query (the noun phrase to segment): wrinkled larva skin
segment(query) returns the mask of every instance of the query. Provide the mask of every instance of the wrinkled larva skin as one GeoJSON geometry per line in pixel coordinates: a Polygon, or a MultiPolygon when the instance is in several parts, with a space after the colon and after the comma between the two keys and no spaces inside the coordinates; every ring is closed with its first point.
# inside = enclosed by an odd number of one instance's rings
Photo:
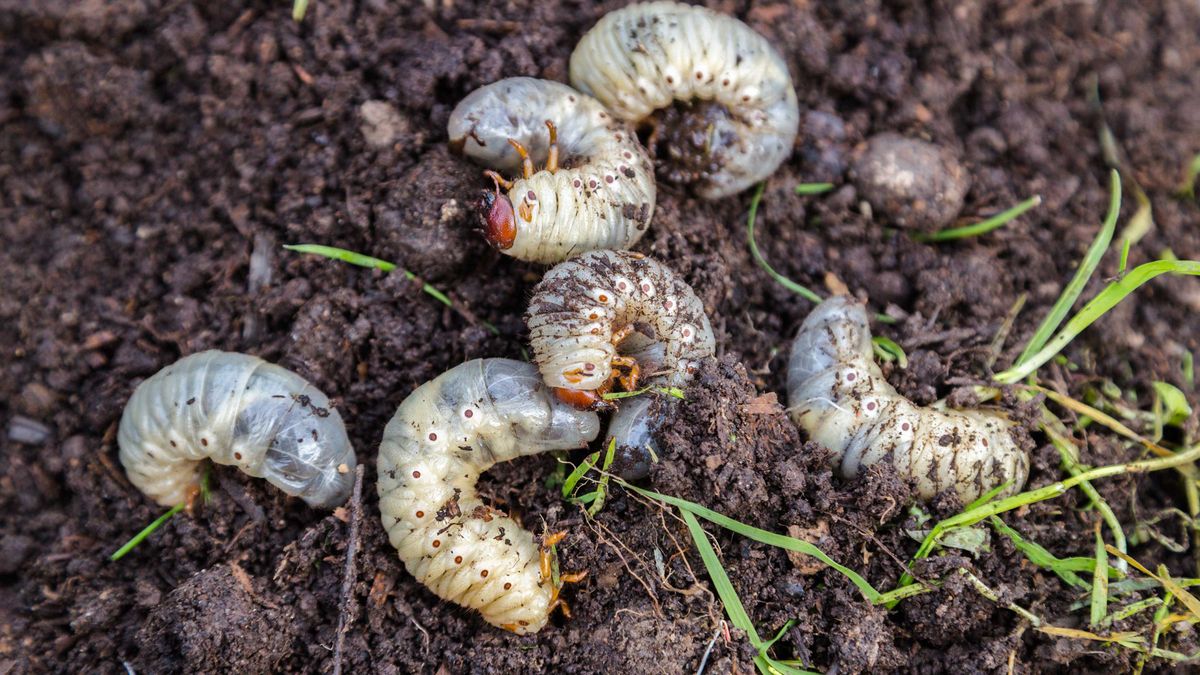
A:
{"type": "Polygon", "coordinates": [[[1012,438],[1010,422],[996,412],[964,410],[940,410],[918,407],[902,396],[888,383],[874,361],[867,313],[862,305],[846,297],[835,297],[820,303],[804,321],[794,341],[788,369],[788,393],[792,419],[816,441],[831,449],[842,477],[853,477],[862,468],[882,461],[891,463],[900,475],[915,481],[920,499],[929,500],[941,491],[954,490],[965,505],[1001,484],[1012,481],[1002,495],[1019,493],[1028,477],[1029,459],[1012,438]]]}
{"type": "Polygon", "coordinates": [[[138,385],[124,410],[118,431],[119,457],[132,484],[164,507],[182,503],[198,488],[202,460],[235,466],[248,475],[263,478],[289,495],[300,497],[313,507],[330,508],[345,502],[351,491],[356,458],[341,418],[326,396],[293,372],[250,355],[212,350],[181,358],[138,385]]]}
{"type": "MultiPolygon", "coordinates": [[[[653,259],[625,251],[592,251],[553,267],[535,288],[526,317],[535,361],[549,386],[591,392],[608,383],[618,345],[613,344],[614,332],[628,326],[638,327],[629,340],[628,354],[638,357],[644,368],[643,385],[686,386],[702,359],[712,356],[716,345],[710,322],[693,290],[669,269],[653,259]],[[644,329],[650,329],[661,348],[645,344],[644,329]]],[[[610,424],[610,430],[622,430],[641,439],[649,435],[652,424],[626,418],[647,413],[647,405],[628,402],[620,405],[610,424]]],[[[631,443],[622,434],[617,440],[622,447],[642,448],[643,443],[631,443]]],[[[632,479],[645,472],[621,472],[632,479]]],[[[632,461],[645,463],[639,456],[632,461]]]]}
{"type": "Polygon", "coordinates": [[[599,249],[627,249],[640,239],[650,223],[655,206],[656,189],[651,161],[628,124],[613,118],[597,100],[558,82],[516,76],[473,90],[453,111],[448,126],[450,143],[478,162],[516,178],[507,194],[516,218],[516,238],[504,253],[529,262],[554,263],[585,251],[599,249]],[[558,171],[540,170],[528,178],[520,178],[521,157],[507,141],[514,138],[527,149],[536,166],[546,163],[549,150],[548,120],[557,127],[560,164],[558,171]]]}
{"type": "Polygon", "coordinates": [[[672,2],[653,2],[632,5],[605,15],[582,39],[570,57],[570,80],[576,88],[595,97],[621,119],[637,122],[675,101],[712,100],[725,107],[730,117],[716,121],[711,134],[711,152],[721,169],[703,178],[697,188],[703,198],[714,199],[734,194],[768,177],[790,155],[799,124],[798,102],[786,64],[767,40],[737,19],[705,8],[672,2]]]}
{"type": "Polygon", "coordinates": [[[443,599],[478,610],[487,622],[521,635],[537,632],[545,625],[556,594],[551,579],[542,578],[539,564],[540,550],[532,534],[507,515],[483,505],[475,490],[479,475],[495,463],[550,450],[582,447],[597,436],[600,424],[595,413],[576,410],[554,398],[530,363],[495,358],[468,361],[425,383],[404,400],[385,429],[378,459],[380,508],[385,530],[409,572],[443,599]]]}

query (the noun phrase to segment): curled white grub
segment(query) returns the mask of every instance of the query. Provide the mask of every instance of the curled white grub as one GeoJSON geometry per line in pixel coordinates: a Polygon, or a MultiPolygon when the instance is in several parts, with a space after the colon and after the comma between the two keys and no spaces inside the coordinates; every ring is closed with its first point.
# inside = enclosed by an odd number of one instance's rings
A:
{"type": "Polygon", "coordinates": [[[901,476],[914,482],[920,499],[929,500],[942,491],[953,490],[965,505],[1004,483],[1010,483],[1002,495],[1019,493],[1029,474],[1029,458],[1011,436],[1012,424],[1001,413],[983,410],[943,410],[917,406],[899,394],[886,380],[874,360],[867,313],[862,305],[847,297],[833,297],[819,304],[803,323],[793,343],[788,369],[788,394],[792,419],[813,439],[833,451],[836,470],[844,477],[853,477],[863,468],[882,461],[891,464],[901,476]]]}
{"type": "Polygon", "coordinates": [[[629,125],[615,118],[593,98],[561,83],[525,77],[504,79],[472,91],[453,111],[448,126],[449,141],[466,155],[490,168],[516,175],[511,181],[493,170],[484,172],[494,180],[495,191],[485,194],[481,216],[487,241],[507,255],[532,262],[553,263],[592,249],[628,249],[645,233],[654,212],[656,191],[653,168],[647,154],[629,125]]]}
{"type": "Polygon", "coordinates": [[[139,384],[123,411],[118,434],[119,456],[131,482],[160,505],[173,506],[184,502],[198,489],[203,459],[234,467],[251,476],[263,478],[289,495],[298,496],[312,506],[328,508],[344,503],[351,491],[356,458],[341,418],[324,394],[293,372],[250,355],[212,350],[185,357],[139,384]]]}
{"type": "Polygon", "coordinates": [[[619,118],[636,123],[674,102],[712,101],[723,107],[723,114],[709,120],[706,149],[715,169],[698,178],[698,194],[709,200],[734,194],[768,177],[791,153],[799,123],[798,102],[786,63],[767,40],[738,19],[702,7],[667,1],[632,4],[605,15],[580,41],[570,58],[570,80],[576,88],[595,97],[619,118]]]}
{"type": "MultiPolygon", "coordinates": [[[[480,474],[496,463],[550,450],[580,448],[598,436],[599,422],[596,413],[578,410],[555,399],[531,364],[496,358],[468,361],[423,384],[404,400],[383,432],[378,461],[380,507],[385,531],[409,572],[441,598],[479,611],[486,622],[524,636],[541,630],[553,609],[562,603],[551,573],[553,555],[550,548],[563,534],[544,536],[540,546],[533,534],[508,515],[484,504],[475,490],[480,474]]],[[[573,581],[583,576],[561,574],[560,581],[573,581]]]]}

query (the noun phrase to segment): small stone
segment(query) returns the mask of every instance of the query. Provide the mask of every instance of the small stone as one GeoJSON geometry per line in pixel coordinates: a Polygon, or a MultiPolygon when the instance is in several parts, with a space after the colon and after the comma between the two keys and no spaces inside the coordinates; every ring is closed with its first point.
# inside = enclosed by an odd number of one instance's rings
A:
{"type": "Polygon", "coordinates": [[[39,445],[48,439],[50,435],[50,429],[40,422],[21,415],[14,415],[9,422],[8,435],[9,440],[19,443],[31,445],[39,445]]]}
{"type": "Polygon", "coordinates": [[[392,105],[384,101],[372,100],[363,103],[360,107],[360,114],[362,118],[361,131],[368,145],[374,148],[384,148],[389,147],[398,140],[409,133],[409,123],[392,105]]]}
{"type": "Polygon", "coordinates": [[[948,149],[917,139],[908,138],[892,133],[883,133],[870,138],[866,149],[856,160],[852,169],[852,176],[860,196],[868,201],[874,213],[896,227],[930,231],[942,229],[952,224],[960,212],[971,181],[966,169],[948,149]]]}

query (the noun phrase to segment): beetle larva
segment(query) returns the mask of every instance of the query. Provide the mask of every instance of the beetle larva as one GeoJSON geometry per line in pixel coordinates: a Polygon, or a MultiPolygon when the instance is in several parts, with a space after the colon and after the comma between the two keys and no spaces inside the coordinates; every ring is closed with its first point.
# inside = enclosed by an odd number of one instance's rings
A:
{"type": "Polygon", "coordinates": [[[1016,494],[1028,478],[1029,458],[1011,437],[1012,424],[998,412],[975,410],[943,410],[919,407],[900,395],[886,380],[874,360],[867,313],[862,305],[846,297],[833,297],[821,303],[805,319],[793,343],[788,370],[788,393],[792,419],[816,441],[831,449],[840,474],[851,478],[862,468],[882,461],[889,462],[901,476],[915,481],[919,498],[928,500],[944,490],[954,490],[965,505],[997,486],[1012,481],[1002,494],[1016,494]]]}
{"type": "MultiPolygon", "coordinates": [[[[559,599],[550,571],[552,559],[549,548],[562,534],[547,536],[539,548],[532,534],[507,515],[483,504],[474,488],[480,474],[496,463],[549,450],[582,447],[597,436],[599,425],[597,414],[578,410],[554,399],[531,364],[506,359],[492,358],[465,362],[417,388],[401,405],[385,429],[378,459],[380,508],[385,530],[409,572],[441,598],[478,610],[489,623],[522,635],[540,631],[559,599]]],[[[577,580],[582,575],[559,575],[565,581],[577,580]]]]}
{"type": "Polygon", "coordinates": [[[557,262],[584,251],[605,248],[629,249],[644,233],[652,217],[657,193],[651,160],[628,125],[612,117],[598,101],[558,82],[515,76],[480,88],[465,97],[453,111],[447,128],[451,144],[480,163],[502,171],[522,170],[522,176],[509,182],[494,171],[484,172],[495,181],[495,192],[485,193],[482,218],[485,236],[491,244],[507,254],[523,260],[547,263],[557,262]],[[545,170],[534,171],[534,162],[545,163],[545,170]]]}
{"type": "MultiPolygon", "coordinates": [[[[545,379],[562,399],[580,407],[597,406],[616,379],[628,389],[636,388],[639,377],[644,384],[684,387],[702,360],[714,354],[715,342],[710,322],[693,290],[661,263],[636,253],[606,250],[589,252],[553,267],[536,287],[526,316],[536,363],[545,379]],[[663,346],[659,350],[646,345],[646,329],[663,346]],[[650,376],[640,378],[644,364],[650,376]]],[[[631,439],[649,436],[647,424],[625,417],[647,414],[650,409],[646,402],[621,405],[609,428],[619,432],[617,440],[637,468],[621,472],[628,477],[638,477],[648,471],[648,459],[641,457],[643,443],[631,439]]]]}
{"type": "Polygon", "coordinates": [[[138,385],[124,410],[118,431],[119,456],[131,482],[160,505],[171,506],[185,502],[198,488],[202,460],[235,466],[248,475],[263,478],[289,495],[298,496],[314,507],[333,507],[345,501],[351,492],[356,458],[341,418],[324,394],[293,372],[251,355],[211,350],[184,357],[138,385]]]}
{"type": "Polygon", "coordinates": [[[636,4],[608,13],[583,37],[570,57],[570,80],[576,88],[595,97],[621,119],[636,122],[677,101],[712,101],[723,107],[722,113],[708,121],[705,148],[711,167],[702,171],[697,184],[699,195],[710,200],[737,193],[770,175],[790,155],[799,124],[798,103],[786,63],[767,40],[737,19],[705,8],[666,1],[636,4]]]}

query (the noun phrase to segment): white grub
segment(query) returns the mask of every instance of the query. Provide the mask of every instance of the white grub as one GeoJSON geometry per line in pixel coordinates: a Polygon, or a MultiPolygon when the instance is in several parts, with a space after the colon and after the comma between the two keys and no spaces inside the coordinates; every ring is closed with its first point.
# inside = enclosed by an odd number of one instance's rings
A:
{"type": "Polygon", "coordinates": [[[119,456],[131,482],[154,501],[167,507],[183,503],[199,486],[201,463],[206,460],[235,467],[251,476],[264,478],[279,489],[316,507],[329,508],[345,502],[351,491],[356,458],[341,418],[326,396],[293,372],[250,355],[212,350],[185,357],[139,384],[124,410],[118,432],[119,456]]]}
{"type": "MultiPolygon", "coordinates": [[[[566,392],[566,399],[581,403],[593,402],[612,384],[615,362],[636,363],[648,373],[639,384],[684,388],[703,359],[713,356],[716,343],[703,305],[690,287],[665,266],[651,258],[625,251],[593,251],[553,267],[535,288],[526,317],[536,364],[549,385],[566,392]]],[[[632,419],[656,413],[654,408],[637,399],[619,403],[610,427],[627,458],[636,468],[621,473],[632,479],[649,471],[644,445],[659,421],[632,419]]]]}
{"type": "Polygon", "coordinates": [[[702,7],[667,1],[636,4],[606,14],[581,40],[570,58],[570,80],[575,87],[595,97],[621,119],[636,122],[677,101],[713,101],[723,106],[729,116],[715,123],[711,135],[710,151],[719,169],[703,178],[698,187],[700,195],[708,200],[732,195],[768,177],[791,153],[799,122],[798,102],[786,63],[766,39],[737,19],[702,7]]]}
{"type": "Polygon", "coordinates": [[[542,551],[531,533],[509,516],[482,503],[475,488],[479,475],[496,463],[551,450],[582,447],[597,436],[600,424],[595,413],[580,411],[555,399],[531,364],[499,358],[468,361],[423,384],[404,400],[384,431],[378,461],[380,507],[385,531],[409,572],[441,598],[479,611],[487,622],[521,635],[540,631],[556,603],[559,591],[541,569],[542,551]]]}
{"type": "Polygon", "coordinates": [[[464,98],[453,111],[447,129],[451,144],[482,165],[516,176],[501,195],[499,184],[509,182],[497,174],[497,191],[485,197],[482,216],[487,239],[504,253],[526,261],[553,263],[592,249],[628,249],[642,237],[654,212],[656,193],[652,163],[630,126],[616,119],[596,100],[561,83],[517,76],[481,87],[464,98]],[[545,169],[525,173],[521,155],[510,139],[526,150],[532,165],[546,165],[545,169]],[[557,157],[552,159],[549,122],[557,133],[557,157]]]}
{"type": "Polygon", "coordinates": [[[792,420],[807,432],[810,438],[833,450],[836,470],[845,478],[853,477],[863,468],[879,462],[891,463],[899,475],[914,482],[920,499],[929,500],[942,491],[953,490],[964,504],[1011,480],[1003,495],[1019,493],[1028,476],[1029,458],[1011,436],[1012,424],[998,412],[979,410],[941,410],[916,406],[898,393],[886,380],[874,360],[867,313],[862,305],[845,296],[831,298],[818,305],[803,323],[793,343],[788,369],[788,394],[792,420]]]}

